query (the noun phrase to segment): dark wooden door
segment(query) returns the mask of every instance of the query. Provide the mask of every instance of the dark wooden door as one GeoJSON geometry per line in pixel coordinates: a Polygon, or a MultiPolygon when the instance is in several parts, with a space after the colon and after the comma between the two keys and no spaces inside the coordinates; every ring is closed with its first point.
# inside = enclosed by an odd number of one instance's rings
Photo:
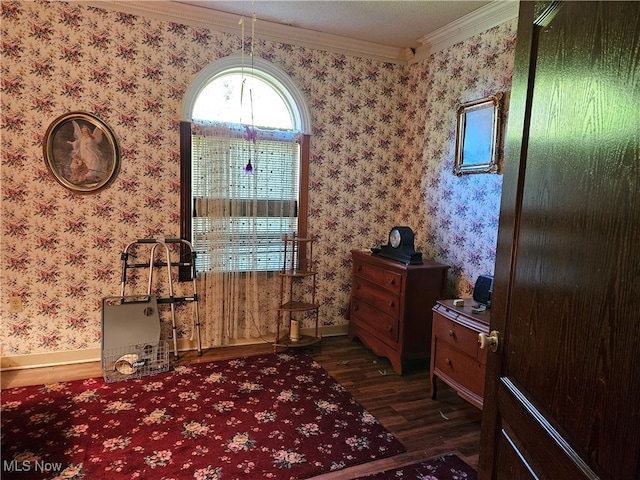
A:
{"type": "Polygon", "coordinates": [[[567,480],[589,478],[625,480],[640,479],[640,2],[525,2],[521,3],[505,158],[505,170],[492,308],[492,329],[500,332],[498,351],[489,354],[482,429],[479,475],[480,479],[538,479],[567,480]]]}

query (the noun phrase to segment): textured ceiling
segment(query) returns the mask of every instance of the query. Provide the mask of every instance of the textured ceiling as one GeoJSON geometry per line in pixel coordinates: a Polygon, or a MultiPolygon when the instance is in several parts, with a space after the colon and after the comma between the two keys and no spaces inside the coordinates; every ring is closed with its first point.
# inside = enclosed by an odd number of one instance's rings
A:
{"type": "Polygon", "coordinates": [[[180,0],[173,2],[193,5],[249,18],[255,13],[258,21],[264,21],[306,29],[389,46],[414,49],[420,46],[419,39],[492,2],[483,0],[461,1],[454,0],[448,1],[403,0],[405,1],[331,0],[318,1],[314,0],[234,0],[228,1],[206,0],[180,0]]]}

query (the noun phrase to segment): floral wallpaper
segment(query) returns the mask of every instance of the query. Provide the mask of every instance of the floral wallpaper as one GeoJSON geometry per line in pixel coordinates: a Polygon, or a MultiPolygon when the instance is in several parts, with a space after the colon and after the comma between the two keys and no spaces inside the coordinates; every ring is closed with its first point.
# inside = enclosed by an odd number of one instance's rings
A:
{"type": "MultiPolygon", "coordinates": [[[[1,232],[0,263],[2,294],[0,336],[3,356],[100,348],[102,297],[120,294],[121,252],[135,238],[179,235],[179,119],[184,93],[197,72],[217,59],[240,52],[241,39],[235,35],[73,3],[2,1],[1,119],[1,232]],[[112,128],[121,149],[121,168],[115,181],[106,189],[87,195],[74,194],[57,183],[48,171],[43,158],[42,141],[48,127],[59,115],[80,110],[97,116],[112,128]],[[22,298],[23,311],[11,314],[6,297],[22,298]]],[[[310,179],[310,232],[318,237],[316,254],[319,261],[318,295],[321,325],[345,325],[351,278],[350,249],[382,245],[392,225],[410,225],[416,234],[416,246],[426,256],[451,265],[450,296],[468,295],[477,275],[493,271],[501,181],[501,175],[475,175],[458,178],[452,175],[456,103],[510,88],[516,24],[513,20],[431,56],[427,61],[406,67],[277,42],[257,41],[255,52],[289,74],[306,95],[313,122],[310,179]]],[[[181,321],[178,332],[181,339],[191,336],[190,321],[181,321]]]]}
{"type": "Polygon", "coordinates": [[[475,174],[459,176],[452,175],[455,153],[456,115],[458,104],[478,99],[504,91],[502,125],[508,125],[507,113],[516,38],[517,21],[513,20],[431,56],[419,76],[419,84],[415,86],[422,91],[424,120],[420,119],[426,127],[422,141],[422,160],[421,189],[424,206],[424,225],[420,229],[426,233],[424,253],[451,266],[449,278],[451,283],[450,291],[459,297],[471,297],[476,278],[482,274],[492,274],[495,260],[502,181],[502,175],[488,174],[475,174]]]}

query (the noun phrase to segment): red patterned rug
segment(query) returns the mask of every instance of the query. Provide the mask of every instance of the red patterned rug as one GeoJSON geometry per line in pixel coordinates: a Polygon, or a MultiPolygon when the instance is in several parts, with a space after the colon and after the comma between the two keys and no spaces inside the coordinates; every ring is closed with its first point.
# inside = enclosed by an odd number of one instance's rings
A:
{"type": "Polygon", "coordinates": [[[396,479],[411,480],[477,480],[477,472],[457,456],[452,454],[448,454],[425,461],[363,477],[362,480],[392,480],[396,479]]]}
{"type": "Polygon", "coordinates": [[[223,480],[240,478],[299,479],[401,453],[405,447],[369,413],[310,356],[285,353],[177,367],[173,371],[118,383],[106,383],[102,378],[4,390],[1,397],[2,478],[25,479],[174,479],[223,480]]]}

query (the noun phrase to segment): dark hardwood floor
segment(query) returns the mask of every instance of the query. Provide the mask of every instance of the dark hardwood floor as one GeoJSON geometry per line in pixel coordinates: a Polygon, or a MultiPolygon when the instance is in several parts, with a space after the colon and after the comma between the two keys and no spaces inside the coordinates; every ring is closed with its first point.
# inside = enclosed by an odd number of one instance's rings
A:
{"type": "Polygon", "coordinates": [[[451,389],[442,382],[438,383],[438,398],[432,401],[431,394],[428,364],[411,366],[401,377],[394,373],[388,360],[374,355],[357,340],[351,341],[346,337],[324,338],[322,346],[311,352],[312,356],[372,414],[402,442],[408,450],[403,454],[319,476],[315,479],[331,479],[335,480],[352,479],[360,475],[381,471],[446,453],[455,453],[473,467],[477,469],[480,435],[481,411],[462,399],[451,389]]]}
{"type": "MultiPolygon", "coordinates": [[[[472,467],[477,468],[479,450],[481,411],[460,398],[447,386],[439,381],[437,399],[432,401],[428,364],[410,366],[402,376],[395,374],[389,361],[372,353],[357,340],[352,341],[345,336],[324,338],[318,346],[305,350],[356,398],[360,404],[372,414],[404,444],[407,450],[402,454],[315,477],[315,480],[344,480],[393,468],[447,453],[455,453],[472,467]]],[[[92,362],[75,365],[2,372],[0,382],[2,388],[94,377],[102,375],[99,362],[92,362]]],[[[201,357],[195,352],[182,353],[177,363],[184,364],[273,352],[271,344],[260,345],[229,347],[206,350],[201,357]]]]}

